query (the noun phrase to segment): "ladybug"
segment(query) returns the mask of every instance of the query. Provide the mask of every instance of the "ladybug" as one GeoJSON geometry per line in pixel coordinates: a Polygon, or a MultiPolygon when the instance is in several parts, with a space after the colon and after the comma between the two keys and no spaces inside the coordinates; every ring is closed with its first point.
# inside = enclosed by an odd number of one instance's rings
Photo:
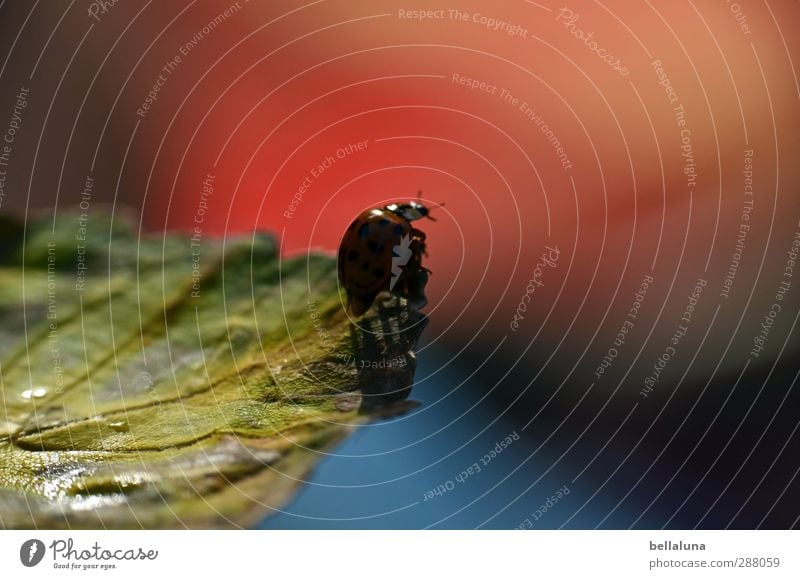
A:
{"type": "Polygon", "coordinates": [[[363,212],[350,224],[342,239],[338,255],[338,270],[340,283],[346,291],[348,299],[348,308],[353,315],[361,315],[367,311],[378,294],[385,291],[407,298],[411,307],[418,310],[428,304],[424,292],[430,271],[422,265],[422,255],[427,256],[424,233],[412,226],[411,222],[424,218],[435,220],[430,214],[430,209],[421,203],[412,201],[407,203],[388,205],[382,208],[371,209],[363,212]]]}

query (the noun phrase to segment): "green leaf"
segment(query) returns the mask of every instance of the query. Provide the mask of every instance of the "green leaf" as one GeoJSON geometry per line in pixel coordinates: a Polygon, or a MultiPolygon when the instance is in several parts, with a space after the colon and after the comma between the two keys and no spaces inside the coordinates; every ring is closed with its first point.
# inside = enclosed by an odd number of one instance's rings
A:
{"type": "Polygon", "coordinates": [[[7,220],[1,221],[0,289],[0,523],[5,528],[207,528],[251,525],[284,504],[317,462],[359,424],[380,414],[405,410],[415,367],[414,350],[427,320],[400,298],[383,293],[364,317],[351,323],[342,307],[334,258],[321,253],[281,260],[274,239],[262,234],[231,239],[212,239],[196,235],[140,236],[134,221],[103,215],[64,214],[54,221],[48,218],[23,225],[7,220]]]}

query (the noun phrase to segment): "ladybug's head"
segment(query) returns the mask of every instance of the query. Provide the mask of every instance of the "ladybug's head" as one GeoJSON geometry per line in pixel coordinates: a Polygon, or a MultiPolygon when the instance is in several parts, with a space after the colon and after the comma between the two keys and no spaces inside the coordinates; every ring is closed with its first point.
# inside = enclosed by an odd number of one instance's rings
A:
{"type": "Polygon", "coordinates": [[[424,218],[428,218],[434,221],[436,220],[430,216],[430,209],[424,205],[414,201],[402,204],[393,204],[386,207],[386,209],[410,222],[424,218]]]}

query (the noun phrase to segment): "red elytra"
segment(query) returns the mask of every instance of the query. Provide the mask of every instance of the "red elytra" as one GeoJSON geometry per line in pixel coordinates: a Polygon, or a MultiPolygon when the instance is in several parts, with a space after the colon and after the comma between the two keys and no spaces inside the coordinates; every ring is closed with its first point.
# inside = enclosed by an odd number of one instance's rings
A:
{"type": "Polygon", "coordinates": [[[351,224],[346,231],[341,242],[338,257],[339,279],[347,294],[349,312],[357,316],[367,311],[379,292],[388,291],[409,299],[410,306],[420,309],[428,302],[423,294],[429,271],[422,266],[422,256],[426,254],[425,234],[412,226],[410,222],[426,217],[430,219],[429,208],[420,203],[414,201],[403,204],[392,204],[382,208],[364,211],[351,224]]]}

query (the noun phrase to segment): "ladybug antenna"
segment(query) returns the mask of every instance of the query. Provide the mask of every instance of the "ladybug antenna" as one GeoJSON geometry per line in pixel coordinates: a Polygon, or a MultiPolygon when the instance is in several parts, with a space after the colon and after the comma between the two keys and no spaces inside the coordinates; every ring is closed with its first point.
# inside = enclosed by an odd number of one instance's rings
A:
{"type": "MultiPolygon", "coordinates": [[[[444,207],[444,202],[439,203],[435,202],[431,203],[436,207],[444,207]]],[[[437,221],[437,219],[431,216],[430,211],[429,211],[426,217],[432,221],[437,221]]]]}
{"type": "MultiPolygon", "coordinates": [[[[430,220],[433,221],[437,221],[437,219],[431,216],[429,211],[425,216],[430,220]]],[[[444,207],[444,202],[439,203],[433,202],[431,202],[434,206],[439,207],[444,207]]],[[[422,190],[418,190],[417,199],[419,201],[421,201],[422,197],[422,190]]]]}

